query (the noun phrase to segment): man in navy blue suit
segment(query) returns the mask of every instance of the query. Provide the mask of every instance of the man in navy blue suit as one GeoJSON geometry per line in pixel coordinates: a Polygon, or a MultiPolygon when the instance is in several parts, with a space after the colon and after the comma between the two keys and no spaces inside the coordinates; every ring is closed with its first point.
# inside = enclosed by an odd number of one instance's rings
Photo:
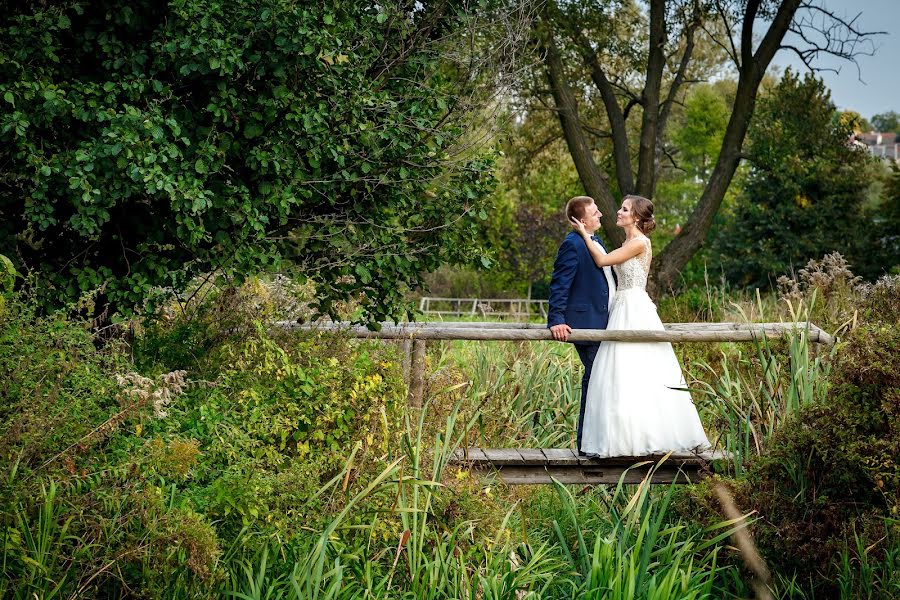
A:
{"type": "MultiPolygon", "coordinates": [[[[615,293],[615,285],[610,271],[596,266],[579,234],[572,230],[561,244],[555,262],[550,285],[548,323],[554,339],[565,342],[573,329],[606,329],[611,301],[615,293]]],[[[577,448],[580,454],[586,395],[594,359],[600,343],[586,342],[575,342],[574,346],[584,367],[577,433],[577,448]]],[[[569,200],[566,206],[567,223],[572,216],[581,221],[592,236],[599,229],[601,214],[593,199],[587,196],[578,196],[569,200]]]]}

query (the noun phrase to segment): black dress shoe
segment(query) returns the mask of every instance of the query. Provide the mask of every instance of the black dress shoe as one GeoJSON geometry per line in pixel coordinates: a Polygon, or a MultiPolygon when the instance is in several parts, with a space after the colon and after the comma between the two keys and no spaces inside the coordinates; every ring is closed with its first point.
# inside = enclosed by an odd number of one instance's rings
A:
{"type": "Polygon", "coordinates": [[[588,455],[587,453],[583,452],[580,450],[579,451],[578,449],[577,454],[579,457],[587,457],[588,455]]]}

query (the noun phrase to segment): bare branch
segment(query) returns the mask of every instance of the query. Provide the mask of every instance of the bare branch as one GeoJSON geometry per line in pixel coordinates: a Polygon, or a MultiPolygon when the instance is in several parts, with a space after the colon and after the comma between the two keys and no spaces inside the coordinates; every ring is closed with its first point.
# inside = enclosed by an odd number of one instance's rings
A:
{"type": "Polygon", "coordinates": [[[702,27],[704,31],[716,45],[720,47],[728,54],[736,68],[740,71],[741,63],[734,39],[735,26],[729,20],[727,11],[721,0],[714,0],[714,6],[715,12],[721,19],[729,42],[729,46],[725,46],[725,44],[719,40],[717,36],[704,25],[702,27]]]}
{"type": "Polygon", "coordinates": [[[861,12],[851,18],[838,16],[836,12],[821,6],[817,0],[803,0],[788,30],[805,43],[808,47],[802,48],[794,44],[782,44],[780,48],[795,53],[809,70],[815,72],[829,71],[839,73],[841,67],[825,67],[814,64],[821,55],[831,56],[852,63],[857,67],[858,79],[863,80],[856,57],[874,55],[876,48],[873,37],[887,33],[882,31],[864,31],[857,25],[861,12]]]}

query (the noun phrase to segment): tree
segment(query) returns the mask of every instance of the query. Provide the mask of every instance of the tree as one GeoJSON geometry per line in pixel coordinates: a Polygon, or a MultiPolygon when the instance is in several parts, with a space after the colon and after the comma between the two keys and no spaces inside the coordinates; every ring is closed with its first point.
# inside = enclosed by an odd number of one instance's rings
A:
{"type": "Polygon", "coordinates": [[[553,261],[562,238],[569,229],[565,224],[559,209],[549,211],[539,205],[522,203],[517,205],[514,217],[515,221],[512,230],[512,235],[507,246],[501,254],[504,268],[519,282],[527,282],[527,298],[532,299],[533,283],[547,279],[552,270],[553,261]]]}
{"type": "Polygon", "coordinates": [[[868,223],[867,234],[857,238],[856,252],[852,255],[854,272],[872,281],[885,273],[900,274],[900,165],[892,162],[889,167],[877,161],[871,177],[875,182],[872,187],[879,193],[875,196],[876,202],[865,208],[863,222],[868,223]]]}
{"type": "Polygon", "coordinates": [[[874,115],[871,120],[872,127],[874,127],[874,130],[882,133],[889,132],[897,133],[900,132],[900,114],[894,111],[887,111],[887,112],[874,115]]]}
{"type": "Polygon", "coordinates": [[[794,52],[811,68],[814,57],[823,53],[850,59],[866,50],[867,35],[852,20],[842,19],[813,0],[647,0],[645,11],[629,0],[594,2],[549,0],[536,28],[547,84],[569,150],[586,192],[595,198],[605,216],[602,222],[607,237],[618,245],[623,235],[614,225],[615,191],[654,197],[667,148],[667,125],[674,106],[679,102],[686,86],[704,72],[696,67],[695,53],[700,39],[712,39],[731,62],[737,74],[737,84],[721,146],[701,194],[682,229],[654,260],[654,282],[667,288],[673,285],[676,276],[703,242],[743,156],[742,148],[762,80],[777,51],[784,49],[794,52]],[[588,136],[596,132],[611,139],[615,175],[608,176],[595,159],[588,136]],[[587,108],[600,103],[606,119],[590,123],[587,108]],[[803,47],[784,42],[789,31],[801,40],[822,40],[803,47]],[[640,119],[640,126],[634,132],[628,120],[640,119]],[[618,27],[628,31],[611,35],[618,27]]]}
{"type": "Polygon", "coordinates": [[[728,122],[728,107],[723,96],[709,86],[698,86],[687,97],[685,103],[685,124],[674,132],[673,140],[680,152],[680,164],[690,176],[704,181],[708,177],[717,157],[728,122]]]}
{"type": "Polygon", "coordinates": [[[852,255],[858,239],[869,227],[862,227],[866,168],[870,159],[867,153],[852,144],[853,123],[837,112],[822,81],[811,74],[801,78],[789,69],[774,90],[762,98],[749,133],[749,161],[751,166],[743,196],[733,220],[718,233],[712,253],[730,281],[741,285],[768,286],[772,275],[784,274],[828,253],[838,251],[845,255],[852,255]]]}
{"type": "Polygon", "coordinates": [[[480,77],[491,78],[461,40],[473,18],[460,3],[442,0],[366,2],[312,3],[283,0],[215,2],[204,0],[118,2],[96,0],[79,3],[32,3],[7,7],[0,20],[0,250],[39,275],[47,306],[60,306],[89,290],[100,290],[103,300],[124,311],[141,304],[153,288],[182,289],[191,278],[214,271],[234,278],[291,261],[300,275],[317,283],[319,311],[333,314],[335,301],[358,297],[371,320],[400,315],[404,290],[418,285],[423,274],[443,263],[476,259],[480,254],[478,232],[492,183],[492,153],[479,141],[471,99],[480,77]]]}

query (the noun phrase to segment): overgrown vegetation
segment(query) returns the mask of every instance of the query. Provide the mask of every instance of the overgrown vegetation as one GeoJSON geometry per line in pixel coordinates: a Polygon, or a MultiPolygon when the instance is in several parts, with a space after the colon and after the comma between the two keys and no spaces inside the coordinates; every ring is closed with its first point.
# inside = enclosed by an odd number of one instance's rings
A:
{"type": "MultiPolygon", "coordinates": [[[[852,146],[861,116],[836,111],[821,80],[788,74],[771,81],[765,71],[788,27],[816,27],[801,12],[811,9],[840,30],[848,59],[870,35],[823,9],[786,3],[760,40],[758,3],[600,3],[458,2],[221,2],[202,0],[120,3],[93,1],[12,4],[0,17],[0,248],[0,319],[0,597],[18,598],[599,598],[623,599],[745,598],[766,584],[777,598],[900,598],[900,170],[878,165],[852,146]],[[566,198],[586,191],[596,196],[614,241],[613,210],[622,191],[654,196],[659,224],[654,280],[682,291],[658,299],[664,321],[789,321],[802,323],[787,339],[748,344],[684,344],[677,349],[710,439],[730,454],[703,483],[679,488],[647,485],[506,487],[448,462],[456,446],[564,447],[573,445],[581,368],[569,346],[550,343],[431,343],[423,408],[409,407],[400,352],[391,344],[270,327],[277,318],[304,321],[323,315],[370,322],[409,315],[410,291],[427,283],[449,295],[543,295],[557,241],[568,229],[559,215],[566,198]],[[809,321],[838,336],[830,350],[809,345],[809,321]],[[720,74],[728,60],[740,63],[734,80],[688,86],[720,74]],[[506,157],[482,134],[505,125],[506,157]],[[751,578],[744,564],[755,543],[761,554],[751,578]],[[722,509],[729,494],[745,515],[722,509]],[[447,268],[460,262],[491,275],[447,268]],[[513,113],[507,127],[494,111],[513,113]]],[[[890,111],[872,119],[887,129],[898,120],[890,111]]]]}
{"type": "MultiPolygon", "coordinates": [[[[275,284],[255,282],[235,291],[210,293],[200,304],[136,328],[133,345],[98,340],[79,322],[36,315],[26,296],[6,293],[0,347],[1,594],[12,597],[212,597],[231,593],[253,598],[271,597],[560,598],[616,597],[625,598],[746,597],[750,585],[738,565],[742,559],[724,544],[735,528],[749,526],[774,575],[772,586],[777,597],[892,598],[898,590],[898,498],[900,491],[897,360],[898,284],[896,277],[862,285],[836,255],[808,266],[797,279],[783,282],[783,296],[744,296],[709,290],[700,315],[720,319],[792,320],[809,313],[842,338],[832,353],[811,353],[801,336],[769,344],[679,345],[709,436],[735,455],[711,481],[688,488],[629,486],[588,489],[543,486],[510,488],[478,480],[446,462],[456,445],[569,446],[579,394],[575,354],[564,344],[441,343],[429,352],[425,410],[407,410],[397,351],[391,344],[272,332],[263,325],[281,296],[275,284]],[[726,521],[712,489],[718,481],[730,487],[741,509],[758,515],[741,523],[726,521]]],[[[675,298],[663,308],[683,319],[692,300],[675,298]]]]}

